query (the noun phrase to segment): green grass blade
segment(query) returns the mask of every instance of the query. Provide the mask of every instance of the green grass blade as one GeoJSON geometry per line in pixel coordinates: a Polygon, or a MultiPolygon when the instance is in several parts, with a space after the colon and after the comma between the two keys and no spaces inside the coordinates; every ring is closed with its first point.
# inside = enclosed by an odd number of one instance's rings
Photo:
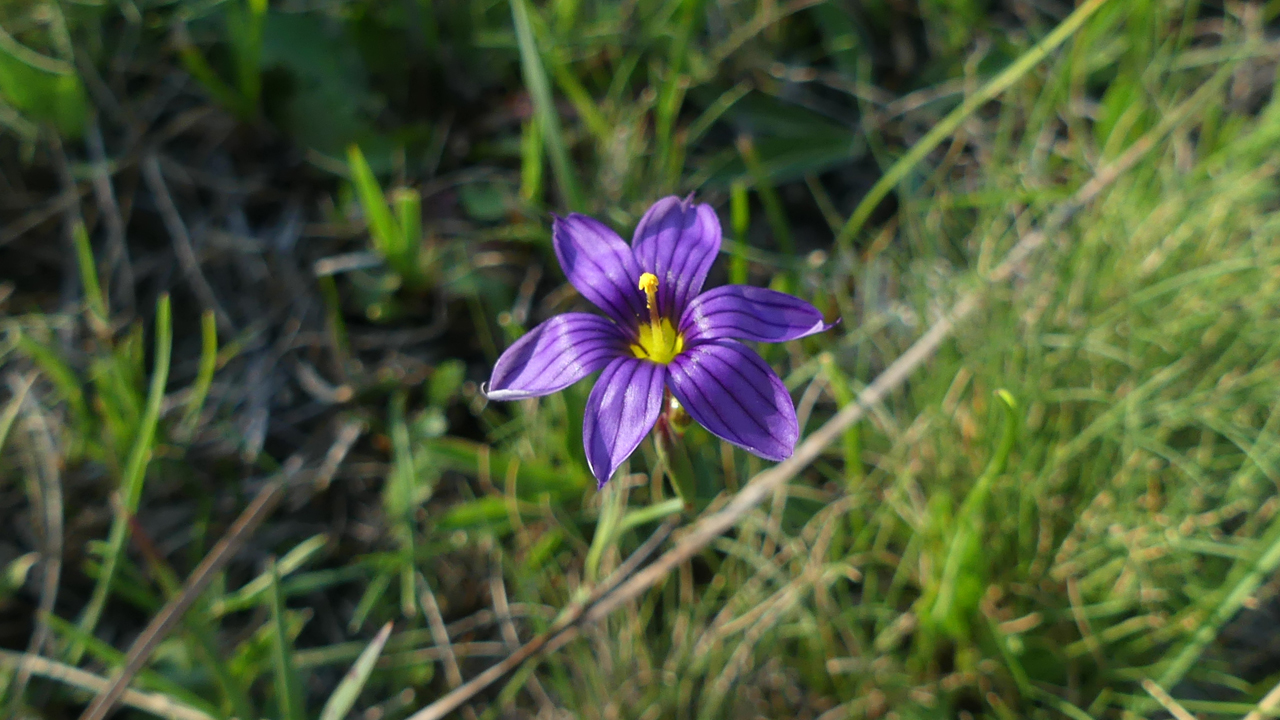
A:
{"type": "Polygon", "coordinates": [[[17,348],[31,359],[46,376],[69,406],[76,423],[78,434],[85,436],[91,435],[90,422],[90,415],[79,378],[53,350],[25,334],[19,334],[16,341],[17,348]]]}
{"type": "Polygon", "coordinates": [[[375,250],[393,267],[397,260],[402,256],[405,243],[402,231],[395,219],[384,194],[362,152],[358,146],[354,144],[348,147],[348,163],[352,182],[365,215],[375,250]]]}
{"type": "MultiPolygon", "coordinates": [[[[861,457],[861,423],[855,423],[844,431],[842,439],[846,486],[852,493],[863,478],[863,465],[861,457]]],[[[848,378],[838,365],[831,354],[827,353],[821,357],[823,371],[838,407],[845,407],[854,402],[856,397],[848,378]]]]}
{"type": "Polygon", "coordinates": [[[210,388],[217,365],[217,333],[216,314],[211,310],[207,310],[202,314],[201,325],[202,349],[196,379],[193,384],[182,423],[183,436],[188,438],[193,435],[210,388]]]}
{"type": "Polygon", "coordinates": [[[794,258],[794,242],[782,203],[770,179],[764,169],[750,137],[741,135],[738,140],[738,149],[758,194],[765,209],[766,217],[774,234],[779,252],[790,258],[794,258]]]}
{"type": "Polygon", "coordinates": [[[86,228],[82,222],[77,222],[73,230],[73,237],[77,255],[77,260],[82,284],[82,288],[91,317],[96,326],[95,330],[104,331],[108,325],[107,302],[100,285],[92,249],[86,228]]]}
{"type": "Polygon", "coordinates": [[[520,194],[524,201],[531,204],[540,204],[543,191],[543,170],[544,152],[543,135],[536,114],[524,124],[521,140],[521,175],[520,194]]]}
{"type": "Polygon", "coordinates": [[[660,183],[666,183],[668,189],[674,189],[679,175],[679,166],[673,167],[672,159],[674,150],[672,137],[675,121],[684,98],[685,77],[683,73],[691,33],[700,3],[696,0],[684,0],[682,14],[671,43],[668,65],[665,69],[665,79],[660,90],[654,117],[656,179],[660,183]]]}
{"type": "Polygon", "coordinates": [[[234,49],[238,85],[244,108],[250,115],[256,112],[261,93],[261,60],[264,31],[268,6],[267,0],[243,0],[228,9],[227,23],[231,42],[234,49]]]}
{"type": "Polygon", "coordinates": [[[391,580],[390,574],[381,571],[369,582],[354,611],[348,626],[348,631],[354,633],[361,628],[369,615],[390,586],[391,580]]]}
{"type": "MultiPolygon", "coordinates": [[[[210,604],[209,613],[215,617],[246,609],[258,603],[262,595],[268,591],[274,577],[266,572],[244,584],[237,590],[210,604]]],[[[300,569],[325,548],[329,541],[328,535],[319,534],[305,540],[287,552],[278,562],[275,567],[278,578],[284,578],[300,569]]]]}
{"type": "Polygon", "coordinates": [[[748,277],[748,260],[743,250],[747,241],[747,235],[750,224],[750,211],[748,193],[746,184],[741,181],[734,181],[730,189],[730,214],[732,231],[737,242],[731,246],[731,255],[729,271],[730,284],[746,284],[748,277]]]}
{"type": "Polygon", "coordinates": [[[398,225],[401,235],[401,254],[392,260],[392,267],[412,285],[416,285],[421,281],[422,269],[419,263],[422,241],[421,195],[413,188],[397,188],[391,192],[391,199],[395,209],[398,225]]]}
{"type": "Polygon", "coordinates": [[[586,208],[570,163],[562,126],[555,107],[547,75],[536,43],[526,0],[509,0],[516,32],[525,84],[532,98],[535,113],[538,117],[551,163],[560,190],[569,211],[581,211],[586,208]]]}
{"type": "Polygon", "coordinates": [[[292,642],[285,624],[283,597],[281,592],[279,571],[274,557],[270,562],[269,571],[269,598],[271,614],[271,637],[273,673],[276,696],[281,720],[305,720],[305,713],[301,692],[292,657],[292,642]]]}
{"type": "Polygon", "coordinates": [[[407,394],[401,391],[393,394],[390,405],[389,421],[393,452],[393,484],[387,489],[395,494],[387,499],[398,522],[403,555],[401,570],[401,611],[407,617],[414,617],[417,609],[414,574],[415,541],[414,534],[415,528],[414,517],[417,476],[409,432],[405,417],[407,394]]]}
{"type": "Polygon", "coordinates": [[[688,127],[687,136],[685,140],[686,145],[692,145],[698,142],[713,125],[730,109],[740,100],[750,92],[751,88],[750,83],[743,81],[723,93],[704,110],[688,127]]]}
{"type": "Polygon", "coordinates": [[[859,203],[836,238],[836,244],[844,254],[850,252],[852,242],[880,201],[922,161],[924,157],[948,137],[971,115],[983,105],[998,96],[1019,80],[1080,28],[1085,22],[1109,0],[1086,0],[1042,41],[968,98],[926,134],[882,176],[859,203]]]}
{"type": "Polygon", "coordinates": [[[380,654],[390,635],[393,625],[388,621],[353,664],[327,701],[320,715],[320,720],[343,720],[351,709],[368,679],[380,654]]]}
{"type": "MultiPolygon", "coordinates": [[[[172,345],[172,322],[169,296],[165,294],[159,299],[155,327],[155,362],[143,417],[138,428],[130,454],[122,475],[120,489],[121,512],[114,518],[109,534],[102,570],[78,626],[86,634],[92,634],[100,617],[128,535],[128,518],[135,513],[142,493],[147,466],[151,457],[165,387],[168,377],[172,345]]],[[[69,654],[73,663],[78,661],[83,652],[83,645],[76,645],[69,654]]]]}
{"type": "Polygon", "coordinates": [[[184,25],[180,24],[175,27],[174,37],[180,61],[189,74],[223,107],[243,115],[246,111],[242,97],[218,75],[204,56],[191,40],[184,25]]]}
{"type": "Polygon", "coordinates": [[[957,598],[957,587],[963,569],[970,568],[981,552],[981,534],[984,527],[987,503],[992,483],[1003,473],[1017,437],[1016,404],[1011,394],[1001,389],[997,394],[1004,417],[1002,433],[996,449],[988,464],[967,495],[955,520],[955,532],[951,539],[931,613],[932,622],[940,626],[952,620],[957,598]]]}

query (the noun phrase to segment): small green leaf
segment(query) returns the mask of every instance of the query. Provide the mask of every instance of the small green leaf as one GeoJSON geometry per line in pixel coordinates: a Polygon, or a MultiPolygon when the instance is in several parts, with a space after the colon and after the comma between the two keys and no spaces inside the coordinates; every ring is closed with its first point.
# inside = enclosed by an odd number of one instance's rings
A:
{"type": "Polygon", "coordinates": [[[389,637],[393,626],[392,622],[387,622],[375,637],[359,656],[327,701],[320,716],[320,720],[343,720],[354,704],[373,669],[376,661],[389,637]]]}

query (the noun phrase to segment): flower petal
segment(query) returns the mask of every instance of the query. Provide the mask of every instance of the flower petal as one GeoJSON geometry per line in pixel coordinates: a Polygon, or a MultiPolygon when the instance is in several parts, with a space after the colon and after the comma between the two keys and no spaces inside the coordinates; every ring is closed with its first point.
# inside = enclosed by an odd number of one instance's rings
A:
{"type": "Polygon", "coordinates": [[[701,343],[685,351],[668,366],[668,385],[677,399],[693,419],[715,435],[766,459],[778,461],[792,455],[799,433],[798,423],[792,400],[781,380],[757,353],[737,341],[721,339],[701,343]]]}
{"type": "Polygon", "coordinates": [[[588,463],[601,488],[615,471],[638,446],[656,422],[661,409],[666,371],[664,366],[630,357],[623,357],[611,361],[601,374],[588,399],[584,415],[584,444],[588,463]]]}
{"type": "Polygon", "coordinates": [[[721,226],[714,210],[708,204],[694,204],[691,200],[670,196],[658,201],[647,211],[635,230],[632,246],[641,271],[654,273],[660,281],[657,292],[659,312],[662,316],[674,319],[680,317],[689,301],[699,293],[721,245],[721,226]]]}
{"type": "Polygon", "coordinates": [[[592,218],[574,213],[565,218],[556,217],[553,226],[553,243],[558,260],[570,283],[585,297],[625,328],[632,328],[646,311],[644,295],[637,287],[641,272],[632,251],[620,237],[606,226],[592,218]]]}
{"type": "Polygon", "coordinates": [[[730,338],[763,342],[780,342],[795,339],[826,330],[833,325],[824,321],[823,314],[810,304],[786,293],[745,285],[729,285],[713,289],[692,299],[681,320],[679,328],[688,341],[709,340],[719,338],[730,338]]]}
{"type": "Polygon", "coordinates": [[[626,353],[626,341],[617,326],[607,318],[585,313],[567,313],[552,318],[531,330],[505,351],[497,361],[485,392],[488,398],[494,400],[515,400],[546,395],[565,388],[606,365],[612,360],[626,353]]]}

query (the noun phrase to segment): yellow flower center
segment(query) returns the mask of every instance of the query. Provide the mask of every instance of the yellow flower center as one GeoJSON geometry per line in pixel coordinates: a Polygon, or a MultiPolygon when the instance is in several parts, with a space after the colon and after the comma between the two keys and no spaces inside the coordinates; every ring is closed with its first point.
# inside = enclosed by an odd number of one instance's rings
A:
{"type": "Polygon", "coordinates": [[[638,288],[646,293],[646,303],[650,316],[648,324],[643,324],[639,327],[637,342],[629,347],[636,358],[649,360],[659,364],[668,364],[681,353],[684,347],[684,337],[677,332],[669,319],[659,317],[656,302],[656,294],[658,286],[658,279],[653,273],[645,273],[640,277],[638,288]]]}

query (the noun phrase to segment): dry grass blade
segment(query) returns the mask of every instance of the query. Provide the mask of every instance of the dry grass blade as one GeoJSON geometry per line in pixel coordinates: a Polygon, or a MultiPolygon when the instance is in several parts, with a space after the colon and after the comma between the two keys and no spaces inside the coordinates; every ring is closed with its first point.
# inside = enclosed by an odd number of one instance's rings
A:
{"type": "Polygon", "coordinates": [[[959,323],[980,306],[987,286],[1006,281],[1024,270],[1030,256],[1087,204],[1155,147],[1157,142],[1211,97],[1226,74],[1221,71],[1116,159],[1103,167],[1069,199],[1057,207],[1044,221],[1041,228],[1025,234],[986,278],[983,286],[965,294],[913,344],[861,392],[854,403],[845,407],[797,447],[792,457],[756,475],[723,509],[699,520],[677,544],[643,570],[627,578],[630,568],[625,564],[613,577],[626,577],[616,589],[595,593],[597,599],[578,612],[576,606],[565,612],[555,628],[525,645],[510,657],[411,716],[409,720],[439,720],[531,656],[557,648],[576,636],[577,624],[600,620],[656,583],[738,523],[741,518],[819,457],[826,447],[838,440],[846,429],[862,418],[933,356],[959,323]]]}
{"type": "MultiPolygon", "coordinates": [[[[99,691],[108,687],[109,680],[77,668],[45,658],[0,649],[0,665],[7,665],[29,674],[62,682],[84,690],[99,691]]],[[[212,716],[198,709],[173,700],[166,695],[129,689],[122,694],[120,701],[127,706],[170,720],[213,720],[212,716]]]]}
{"type": "Polygon", "coordinates": [[[145,664],[154,649],[172,629],[244,542],[270,513],[279,501],[285,484],[285,478],[277,478],[263,487],[254,499],[192,573],[179,594],[173,598],[154,616],[129,649],[122,666],[111,678],[109,683],[101,689],[81,716],[81,720],[103,720],[126,691],[129,683],[145,664]]]}
{"type": "Polygon", "coordinates": [[[422,575],[417,573],[416,578],[422,608],[430,629],[433,640],[442,653],[447,680],[452,688],[458,687],[462,682],[460,670],[456,657],[453,652],[449,636],[433,592],[422,575]]]}
{"type": "MultiPolygon", "coordinates": [[[[30,376],[23,381],[11,376],[9,385],[14,396],[10,410],[24,410],[26,429],[32,443],[21,448],[25,460],[31,467],[34,480],[30,489],[34,503],[42,509],[41,526],[41,560],[42,574],[36,625],[28,644],[28,656],[39,656],[50,636],[48,618],[53,612],[60,580],[63,555],[63,498],[59,460],[46,417],[28,395],[33,380],[30,376]]],[[[32,674],[31,669],[24,664],[19,666],[11,688],[10,711],[16,709],[32,674]]]]}
{"type": "Polygon", "coordinates": [[[425,708],[410,716],[409,720],[439,720],[510,671],[518,667],[526,660],[542,652],[551,652],[576,637],[578,632],[577,625],[590,605],[617,587],[619,582],[637,569],[669,535],[675,526],[676,520],[670,517],[608,578],[585,600],[575,604],[566,609],[551,629],[530,641],[505,659],[425,708]]]}
{"type": "Polygon", "coordinates": [[[1144,679],[1141,684],[1146,691],[1177,720],[1195,720],[1195,716],[1190,713],[1179,703],[1155,682],[1149,679],[1144,679]]]}
{"type": "MultiPolygon", "coordinates": [[[[512,616],[503,578],[501,555],[495,558],[493,571],[490,578],[490,593],[504,643],[511,652],[519,648],[519,639],[512,616]]],[[[537,678],[530,675],[527,684],[538,704],[541,711],[550,712],[554,704],[537,678]]]]}

